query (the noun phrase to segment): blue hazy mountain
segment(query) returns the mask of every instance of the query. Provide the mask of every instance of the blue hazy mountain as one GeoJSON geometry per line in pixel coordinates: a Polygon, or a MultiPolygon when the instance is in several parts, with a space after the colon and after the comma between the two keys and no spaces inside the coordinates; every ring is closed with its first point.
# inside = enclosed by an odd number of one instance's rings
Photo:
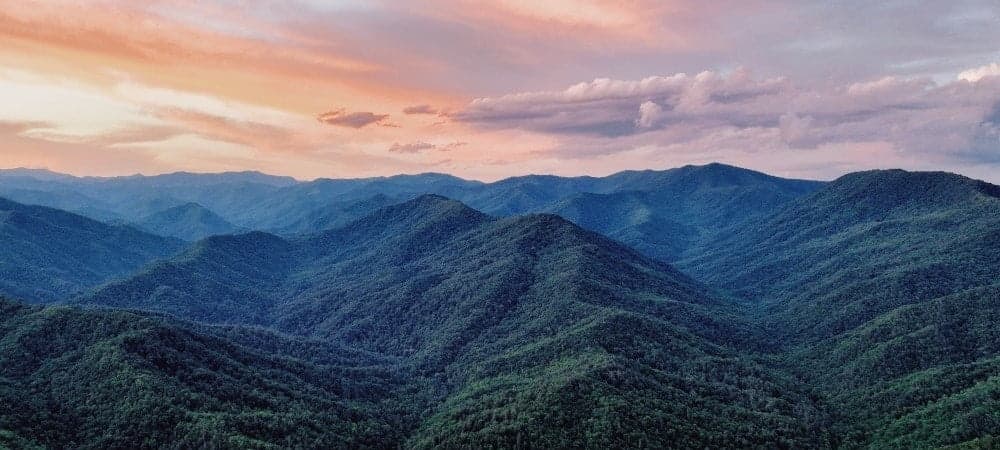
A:
{"type": "Polygon", "coordinates": [[[553,212],[589,229],[628,243],[647,255],[668,261],[678,260],[687,249],[753,217],[774,211],[778,206],[818,188],[823,183],[779,178],[718,163],[657,171],[628,171],[602,178],[588,177],[522,176],[489,183],[464,180],[453,176],[433,173],[357,179],[326,179],[304,182],[254,173],[206,174],[174,174],[151,177],[37,179],[0,174],[0,191],[27,202],[70,210],[98,219],[140,223],[153,213],[191,203],[201,205],[239,229],[275,232],[286,235],[316,232],[342,225],[393,201],[405,201],[427,193],[454,198],[490,215],[507,216],[536,212],[553,212]]]}
{"type": "Polygon", "coordinates": [[[142,229],[158,235],[178,238],[188,241],[195,241],[210,236],[217,235],[230,234],[240,231],[240,229],[208,209],[196,203],[189,203],[178,206],[174,206],[147,216],[135,225],[142,229]]]}
{"type": "Polygon", "coordinates": [[[112,226],[64,211],[44,207],[24,205],[0,198],[0,294],[30,301],[47,302],[63,299],[77,292],[130,273],[157,258],[167,256],[179,250],[183,244],[179,241],[150,234],[128,226],[112,226]]]}

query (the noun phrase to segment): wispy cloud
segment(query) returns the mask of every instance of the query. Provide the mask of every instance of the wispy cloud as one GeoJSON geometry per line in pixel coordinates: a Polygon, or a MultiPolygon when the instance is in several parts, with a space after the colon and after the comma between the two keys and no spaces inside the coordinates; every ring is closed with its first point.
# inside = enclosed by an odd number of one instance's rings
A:
{"type": "Polygon", "coordinates": [[[388,149],[389,152],[398,153],[418,153],[437,148],[434,144],[423,142],[414,142],[405,144],[395,143],[388,149]]]}
{"type": "Polygon", "coordinates": [[[414,115],[424,115],[422,114],[431,115],[438,114],[439,110],[430,105],[424,104],[419,105],[415,105],[409,106],[403,109],[403,114],[414,115]]]}
{"type": "Polygon", "coordinates": [[[444,144],[434,144],[426,142],[418,141],[416,142],[408,143],[404,144],[396,143],[389,147],[388,151],[394,153],[412,154],[426,152],[424,151],[434,150],[446,152],[454,150],[468,145],[468,142],[457,141],[444,144]]]}
{"type": "Polygon", "coordinates": [[[331,125],[354,128],[359,129],[374,124],[386,126],[394,126],[388,120],[389,114],[378,114],[371,112],[348,112],[343,109],[336,110],[323,113],[317,116],[318,121],[331,125]]]}

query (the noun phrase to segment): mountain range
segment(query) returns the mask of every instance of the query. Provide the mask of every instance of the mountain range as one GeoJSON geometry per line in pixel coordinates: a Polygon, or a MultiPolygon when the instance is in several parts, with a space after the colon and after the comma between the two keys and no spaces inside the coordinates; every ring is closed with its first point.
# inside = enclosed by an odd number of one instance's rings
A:
{"type": "Polygon", "coordinates": [[[92,179],[26,171],[0,172],[0,194],[76,212],[4,201],[0,238],[0,296],[52,306],[0,301],[0,407],[0,446],[67,448],[153,448],[170,441],[180,447],[573,448],[621,447],[692,448],[990,448],[1000,428],[1000,187],[949,173],[890,170],[853,173],[829,182],[784,179],[730,166],[714,164],[657,171],[629,171],[602,178],[529,176],[484,183],[437,174],[305,182],[253,173],[92,179]]]}
{"type": "Polygon", "coordinates": [[[723,231],[724,226],[774,211],[780,205],[823,186],[820,182],[783,179],[719,163],[656,171],[626,171],[602,178],[586,177],[523,176],[485,183],[434,173],[361,179],[321,179],[305,182],[255,173],[193,174],[181,173],[149,177],[79,178],[47,173],[39,178],[26,177],[24,170],[0,171],[0,195],[15,201],[64,209],[99,220],[133,224],[146,230],[152,217],[154,229],[175,237],[190,239],[221,233],[225,228],[266,231],[287,236],[317,232],[341,225],[382,207],[431,193],[458,200],[484,213],[499,216],[544,212],[559,214],[575,223],[624,242],[652,257],[672,262],[696,242],[702,242],[723,231]],[[215,216],[207,223],[177,211],[191,208],[195,203],[215,216]]]}

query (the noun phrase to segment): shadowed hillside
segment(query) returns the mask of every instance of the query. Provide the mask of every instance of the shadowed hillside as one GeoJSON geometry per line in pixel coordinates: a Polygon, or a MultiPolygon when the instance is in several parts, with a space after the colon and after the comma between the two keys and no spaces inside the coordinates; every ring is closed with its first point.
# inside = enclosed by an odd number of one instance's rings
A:
{"type": "Polygon", "coordinates": [[[153,260],[176,252],[183,244],[179,241],[148,234],[130,227],[112,226],[63,211],[42,207],[23,205],[0,198],[0,294],[32,301],[47,302],[64,299],[78,292],[117,277],[126,275],[153,260]]]}

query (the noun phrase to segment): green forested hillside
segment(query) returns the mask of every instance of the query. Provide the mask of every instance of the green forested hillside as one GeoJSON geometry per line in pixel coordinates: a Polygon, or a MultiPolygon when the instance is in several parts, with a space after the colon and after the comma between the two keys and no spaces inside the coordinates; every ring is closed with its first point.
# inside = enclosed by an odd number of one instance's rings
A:
{"type": "Polygon", "coordinates": [[[385,401],[398,381],[389,360],[325,343],[305,341],[253,330],[202,327],[135,313],[115,311],[85,311],[64,307],[28,307],[0,299],[0,447],[23,448],[317,448],[372,446],[387,448],[399,441],[403,419],[395,403],[385,401]]]}
{"type": "Polygon", "coordinates": [[[113,278],[126,275],[154,259],[172,254],[181,248],[182,242],[145,233],[131,227],[111,226],[67,212],[43,207],[24,205],[0,198],[0,294],[35,302],[48,302],[60,300],[113,278]]]}
{"type": "Polygon", "coordinates": [[[733,290],[766,305],[768,320],[784,333],[802,338],[824,337],[852,329],[892,309],[990,283],[1000,279],[1000,187],[952,174],[893,170],[848,174],[809,196],[801,198],[770,218],[728,235],[700,249],[702,254],[680,264],[683,268],[702,280],[733,290]]]}
{"type": "Polygon", "coordinates": [[[836,405],[846,440],[864,442],[871,432],[873,442],[884,446],[905,447],[954,444],[997,433],[1000,428],[1000,334],[1000,285],[995,284],[896,309],[848,333],[793,352],[790,358],[802,373],[831,393],[829,404],[836,405]]]}
{"type": "Polygon", "coordinates": [[[203,240],[195,252],[153,267],[138,277],[108,286],[79,300],[88,304],[133,305],[202,320],[220,320],[228,315],[238,320],[334,342],[405,361],[417,372],[411,387],[431,396],[422,420],[413,422],[406,444],[419,447],[515,446],[519,440],[538,446],[600,446],[593,436],[620,432],[638,445],[663,446],[673,443],[733,447],[750,444],[788,446],[817,445],[823,414],[804,386],[740,353],[753,339],[752,326],[739,318],[736,306],[673,269],[551,214],[497,220],[443,197],[424,196],[406,203],[385,208],[346,227],[290,241],[258,234],[203,240]],[[281,279],[280,286],[266,282],[254,294],[263,298],[236,295],[246,290],[240,279],[281,279]],[[263,311],[230,306],[230,300],[242,298],[252,305],[271,305],[263,311]],[[274,267],[266,274],[248,274],[239,269],[274,267]],[[254,259],[257,253],[271,255],[267,265],[254,259]],[[225,257],[241,248],[238,259],[225,257]]]}
{"type": "Polygon", "coordinates": [[[817,388],[827,398],[837,446],[893,448],[933,447],[965,443],[987,446],[1000,431],[998,392],[1000,344],[997,282],[1000,278],[1000,187],[956,175],[893,170],[848,174],[756,225],[706,246],[703,254],[681,263],[683,267],[703,280],[730,289],[757,305],[757,321],[769,337],[787,350],[777,355],[778,365],[796,373],[797,378],[817,388]]]}
{"type": "Polygon", "coordinates": [[[66,447],[200,446],[204,441],[220,447],[599,448],[991,448],[1000,430],[1000,187],[951,174],[893,171],[856,172],[828,184],[784,180],[720,164],[664,171],[627,172],[603,178],[522,177],[485,185],[433,174],[362,180],[327,180],[270,187],[317,207],[277,235],[261,232],[209,237],[118,280],[109,281],[72,299],[90,309],[29,307],[5,301],[0,342],[0,406],[17,412],[0,416],[0,445],[66,447]],[[483,206],[498,218],[439,195],[412,196],[427,183],[483,206]],[[321,198],[336,191],[353,200],[333,203],[321,198]],[[507,216],[540,209],[551,213],[507,216]],[[103,430],[125,428],[118,436],[103,430]]]}

